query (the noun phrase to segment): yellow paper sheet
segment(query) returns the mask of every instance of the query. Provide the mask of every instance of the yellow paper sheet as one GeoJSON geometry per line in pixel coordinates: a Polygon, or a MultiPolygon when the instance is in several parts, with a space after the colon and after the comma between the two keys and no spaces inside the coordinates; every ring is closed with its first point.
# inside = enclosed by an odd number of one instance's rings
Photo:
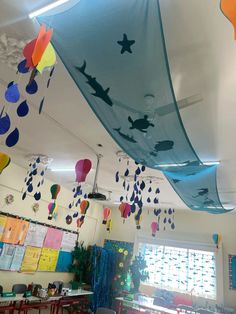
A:
{"type": "Polygon", "coordinates": [[[42,252],[39,262],[38,271],[43,271],[54,272],[56,268],[59,252],[59,250],[52,249],[48,248],[44,248],[43,247],[42,252]]]}
{"type": "Polygon", "coordinates": [[[32,246],[27,246],[26,249],[25,254],[23,259],[21,268],[21,272],[35,272],[37,269],[39,260],[41,253],[41,248],[31,247],[32,246]]]}
{"type": "Polygon", "coordinates": [[[5,225],[7,220],[7,217],[3,215],[0,215],[0,241],[2,241],[2,237],[4,232],[5,225]]]}
{"type": "Polygon", "coordinates": [[[2,237],[2,242],[10,244],[18,244],[23,245],[25,238],[26,237],[29,225],[29,222],[22,220],[14,218],[8,217],[6,222],[5,225],[4,231],[2,237]]]}

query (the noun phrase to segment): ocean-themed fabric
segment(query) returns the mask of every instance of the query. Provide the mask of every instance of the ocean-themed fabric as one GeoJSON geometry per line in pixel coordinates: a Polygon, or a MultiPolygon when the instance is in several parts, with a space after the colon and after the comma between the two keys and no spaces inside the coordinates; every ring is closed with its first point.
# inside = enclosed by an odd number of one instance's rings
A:
{"type": "Polygon", "coordinates": [[[48,16],[41,16],[38,20],[54,29],[52,43],[67,69],[89,104],[106,129],[123,150],[137,162],[150,168],[163,170],[167,178],[175,190],[186,204],[192,209],[206,211],[213,213],[226,213],[221,203],[218,195],[216,183],[216,167],[210,166],[204,166],[196,154],[186,134],[178,109],[172,85],[162,25],[159,0],[81,0],[70,9],[65,5],[61,7],[60,13],[48,16]],[[178,164],[178,167],[162,166],[178,164]]]}

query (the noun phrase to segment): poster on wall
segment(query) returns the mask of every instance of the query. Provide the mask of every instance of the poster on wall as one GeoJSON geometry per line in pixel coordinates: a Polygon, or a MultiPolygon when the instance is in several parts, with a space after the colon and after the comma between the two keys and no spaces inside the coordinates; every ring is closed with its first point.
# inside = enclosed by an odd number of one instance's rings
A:
{"type": "Polygon", "coordinates": [[[21,272],[35,272],[37,269],[38,264],[41,252],[41,248],[40,248],[28,246],[27,245],[21,268],[21,272]]]}
{"type": "Polygon", "coordinates": [[[28,221],[20,220],[16,218],[7,217],[7,222],[6,220],[4,231],[2,237],[2,242],[12,244],[16,244],[23,245],[27,234],[29,223],[28,221]]]}
{"type": "Polygon", "coordinates": [[[63,231],[53,228],[48,228],[44,242],[43,247],[48,248],[59,250],[60,249],[63,235],[63,231]]]}
{"type": "Polygon", "coordinates": [[[77,238],[78,235],[74,233],[70,232],[63,231],[63,236],[61,244],[61,250],[64,251],[69,252],[73,251],[76,244],[77,238]]]}
{"type": "Polygon", "coordinates": [[[40,258],[38,267],[38,271],[54,272],[56,268],[59,252],[59,251],[54,249],[48,248],[43,248],[42,251],[40,258]]]}
{"type": "Polygon", "coordinates": [[[27,234],[24,244],[26,246],[31,246],[38,247],[42,248],[44,242],[48,227],[41,225],[33,223],[30,223],[27,234]]]}
{"type": "Polygon", "coordinates": [[[10,270],[10,267],[13,259],[15,248],[15,246],[13,245],[6,244],[1,242],[0,245],[0,269],[3,270],[10,270]]]}
{"type": "Polygon", "coordinates": [[[10,268],[11,271],[19,271],[21,268],[22,263],[25,251],[25,247],[23,246],[15,246],[14,254],[13,257],[10,268]]]}
{"type": "Polygon", "coordinates": [[[70,252],[60,251],[58,259],[56,268],[56,272],[68,272],[69,270],[69,268],[72,264],[72,253],[70,252]]]}
{"type": "Polygon", "coordinates": [[[0,241],[2,241],[2,237],[4,232],[5,225],[7,220],[7,217],[3,215],[0,215],[0,241]]]}

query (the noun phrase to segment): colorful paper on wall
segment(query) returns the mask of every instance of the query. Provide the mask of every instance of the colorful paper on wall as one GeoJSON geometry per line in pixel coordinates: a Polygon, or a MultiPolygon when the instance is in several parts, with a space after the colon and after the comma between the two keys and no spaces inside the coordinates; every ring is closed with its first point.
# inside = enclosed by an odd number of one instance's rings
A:
{"type": "Polygon", "coordinates": [[[2,242],[12,244],[18,244],[23,245],[24,243],[25,238],[27,234],[29,223],[29,222],[22,220],[21,220],[14,218],[8,217],[6,222],[5,225],[4,231],[2,237],[2,242]]]}
{"type": "Polygon", "coordinates": [[[38,263],[40,256],[41,252],[41,248],[31,247],[32,246],[27,246],[26,249],[22,264],[21,268],[21,272],[35,272],[37,269],[38,263]]]}
{"type": "Polygon", "coordinates": [[[63,231],[53,228],[48,228],[45,240],[43,245],[45,248],[49,248],[58,250],[60,249],[63,235],[63,231]]]}
{"type": "Polygon", "coordinates": [[[43,271],[54,272],[56,268],[59,252],[59,251],[54,249],[48,248],[43,248],[42,251],[39,262],[38,271],[43,271]]]}
{"type": "Polygon", "coordinates": [[[68,272],[69,270],[69,268],[72,264],[72,253],[70,252],[60,251],[57,263],[56,270],[58,272],[68,272]]]}
{"type": "Polygon", "coordinates": [[[16,246],[7,244],[3,243],[5,244],[1,244],[0,262],[0,269],[3,270],[10,270],[10,267],[13,259],[15,248],[15,247],[16,246]]]}
{"type": "Polygon", "coordinates": [[[44,240],[48,229],[46,226],[39,225],[34,223],[30,223],[24,245],[27,246],[43,247],[44,240]]]}
{"type": "Polygon", "coordinates": [[[4,231],[5,226],[7,219],[7,217],[3,215],[0,215],[0,240],[1,242],[4,231]]]}
{"type": "Polygon", "coordinates": [[[64,251],[70,252],[73,251],[76,244],[77,238],[77,234],[69,232],[64,231],[61,245],[61,250],[64,251]]]}
{"type": "Polygon", "coordinates": [[[13,257],[10,268],[11,271],[19,271],[21,268],[22,262],[24,255],[25,251],[25,247],[23,246],[15,246],[14,254],[13,257]]]}

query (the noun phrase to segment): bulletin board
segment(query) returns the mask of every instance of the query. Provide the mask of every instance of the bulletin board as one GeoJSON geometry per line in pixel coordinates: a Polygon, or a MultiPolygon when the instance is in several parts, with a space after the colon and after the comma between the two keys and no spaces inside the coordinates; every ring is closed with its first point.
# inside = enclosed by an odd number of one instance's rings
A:
{"type": "Polygon", "coordinates": [[[0,270],[10,271],[27,272],[45,271],[46,272],[68,272],[69,268],[72,263],[72,252],[76,244],[78,233],[76,232],[35,221],[34,221],[0,212],[0,270]]]}

